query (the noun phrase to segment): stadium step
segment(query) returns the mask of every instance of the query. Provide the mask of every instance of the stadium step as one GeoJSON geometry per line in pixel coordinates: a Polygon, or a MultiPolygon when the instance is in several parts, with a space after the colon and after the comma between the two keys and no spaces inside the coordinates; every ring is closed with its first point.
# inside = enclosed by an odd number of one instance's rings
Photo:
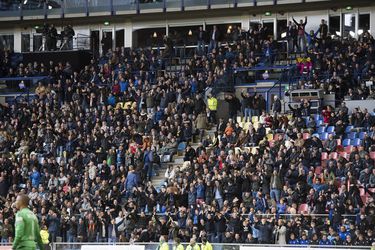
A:
{"type": "MultiPolygon", "coordinates": [[[[179,156],[175,155],[172,160],[171,162],[162,163],[160,169],[157,171],[158,175],[154,176],[153,176],[151,181],[153,186],[158,190],[162,187],[161,186],[165,184],[165,173],[169,165],[173,167],[171,168],[180,167],[183,165],[184,161],[184,155],[179,156]]],[[[214,136],[214,135],[217,130],[215,126],[205,130],[205,136],[209,135],[210,137],[214,136]]],[[[199,146],[199,142],[195,142],[190,144],[195,149],[199,146]]]]}

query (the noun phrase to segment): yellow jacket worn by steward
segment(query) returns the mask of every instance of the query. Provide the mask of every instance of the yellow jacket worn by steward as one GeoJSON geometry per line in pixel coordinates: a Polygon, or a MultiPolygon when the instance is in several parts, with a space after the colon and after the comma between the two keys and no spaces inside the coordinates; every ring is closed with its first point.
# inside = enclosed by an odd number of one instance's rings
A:
{"type": "Polygon", "coordinates": [[[182,244],[178,244],[178,245],[174,247],[174,250],[184,250],[184,246],[182,244]]]}
{"type": "Polygon", "coordinates": [[[42,229],[40,232],[41,238],[44,245],[48,245],[49,243],[49,234],[48,230],[42,229]]]}
{"type": "Polygon", "coordinates": [[[218,102],[216,98],[215,97],[212,97],[208,98],[207,102],[209,110],[212,111],[216,111],[217,109],[218,102]]]}
{"type": "Polygon", "coordinates": [[[157,250],[169,250],[169,246],[167,242],[164,242],[159,244],[159,249],[157,250]]]}
{"type": "Polygon", "coordinates": [[[186,248],[186,250],[201,250],[198,244],[194,244],[193,247],[190,243],[186,248]]]}
{"type": "Polygon", "coordinates": [[[201,245],[201,250],[213,250],[213,248],[211,244],[210,242],[209,244],[208,240],[206,243],[201,245]]]}

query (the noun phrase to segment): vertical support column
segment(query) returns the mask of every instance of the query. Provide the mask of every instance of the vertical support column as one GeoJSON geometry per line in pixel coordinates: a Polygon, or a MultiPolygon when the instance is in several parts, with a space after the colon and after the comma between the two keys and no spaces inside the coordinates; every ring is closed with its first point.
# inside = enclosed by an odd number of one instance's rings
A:
{"type": "Polygon", "coordinates": [[[355,13],[355,38],[358,38],[359,20],[359,10],[358,7],[355,13]]]}
{"type": "Polygon", "coordinates": [[[241,17],[241,29],[246,30],[244,31],[248,31],[250,28],[250,20],[248,15],[245,15],[241,17]]]}
{"type": "Polygon", "coordinates": [[[133,42],[133,26],[131,22],[127,22],[126,24],[125,22],[125,26],[124,37],[125,35],[124,42],[124,47],[127,48],[132,48],[133,42]]]}
{"type": "Polygon", "coordinates": [[[113,52],[116,47],[116,31],[115,24],[112,28],[112,50],[113,52]]]}
{"type": "Polygon", "coordinates": [[[277,14],[276,16],[273,20],[273,22],[274,34],[273,34],[275,41],[277,38],[277,14]]]}
{"type": "Polygon", "coordinates": [[[370,14],[370,32],[373,36],[375,33],[375,8],[372,8],[370,14]]]}
{"type": "Polygon", "coordinates": [[[14,35],[14,51],[17,52],[21,52],[22,44],[21,33],[22,29],[18,28],[15,28],[13,33],[14,35]]]}

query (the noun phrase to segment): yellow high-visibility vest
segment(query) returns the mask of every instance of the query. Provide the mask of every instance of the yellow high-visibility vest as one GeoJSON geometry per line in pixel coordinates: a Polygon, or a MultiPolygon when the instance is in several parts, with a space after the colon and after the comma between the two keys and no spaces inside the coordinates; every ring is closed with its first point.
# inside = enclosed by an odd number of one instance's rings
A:
{"type": "Polygon", "coordinates": [[[208,106],[209,110],[214,111],[218,110],[217,109],[217,104],[218,102],[216,98],[214,97],[210,97],[212,98],[208,98],[207,103],[208,101],[208,106]]]}

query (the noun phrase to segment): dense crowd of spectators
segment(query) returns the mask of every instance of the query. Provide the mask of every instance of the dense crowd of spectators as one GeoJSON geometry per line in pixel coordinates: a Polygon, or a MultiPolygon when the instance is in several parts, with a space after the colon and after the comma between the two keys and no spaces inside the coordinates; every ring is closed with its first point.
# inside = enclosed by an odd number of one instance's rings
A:
{"type": "MultiPolygon", "coordinates": [[[[264,35],[262,26],[243,36],[237,36],[234,45],[220,43],[214,30],[208,35],[209,51],[203,45],[180,72],[167,72],[164,62],[166,55],[161,51],[115,49],[106,53],[101,64],[94,60],[82,70],[73,70],[68,63],[30,64],[11,67],[7,56],[2,62],[2,76],[48,75],[51,83],[38,85],[35,91],[38,97],[29,103],[20,101],[0,107],[0,207],[1,234],[3,243],[11,240],[15,209],[12,205],[18,192],[27,193],[31,200],[31,206],[43,225],[47,226],[52,242],[59,236],[64,241],[123,241],[142,242],[157,241],[161,235],[170,240],[177,237],[185,243],[193,237],[198,239],[207,238],[209,242],[335,245],[371,245],[374,241],[375,207],[374,200],[375,174],[374,161],[371,152],[375,151],[375,118],[370,111],[359,108],[350,113],[344,103],[338,108],[324,107],[318,111],[320,116],[311,114],[309,101],[303,101],[299,107],[292,107],[293,115],[282,114],[280,99],[276,97],[269,112],[260,93],[242,93],[242,103],[233,95],[226,96],[230,111],[230,119],[216,119],[217,101],[210,91],[226,72],[241,67],[249,67],[268,62],[277,49],[274,40],[264,35]],[[165,184],[158,190],[150,182],[161,162],[171,160],[183,143],[184,163],[177,167],[169,166],[165,174],[165,184]],[[348,124],[355,130],[366,132],[360,146],[350,148],[347,157],[340,154],[348,149],[339,143],[346,138],[348,124]],[[322,141],[314,134],[318,129],[316,122],[320,121],[335,128],[327,140],[322,141]],[[236,118],[239,110],[244,110],[249,122],[240,124],[236,118]],[[216,127],[215,135],[203,133],[210,127],[216,127]],[[195,137],[200,143],[196,149],[190,145],[195,137]]],[[[311,67],[302,67],[299,87],[323,88],[326,92],[335,92],[339,101],[347,95],[364,99],[372,94],[369,87],[363,84],[363,79],[373,77],[374,61],[373,40],[333,40],[322,31],[321,38],[306,50],[311,61],[311,67]]],[[[298,26],[297,41],[304,45],[303,21],[298,26]]]]}

